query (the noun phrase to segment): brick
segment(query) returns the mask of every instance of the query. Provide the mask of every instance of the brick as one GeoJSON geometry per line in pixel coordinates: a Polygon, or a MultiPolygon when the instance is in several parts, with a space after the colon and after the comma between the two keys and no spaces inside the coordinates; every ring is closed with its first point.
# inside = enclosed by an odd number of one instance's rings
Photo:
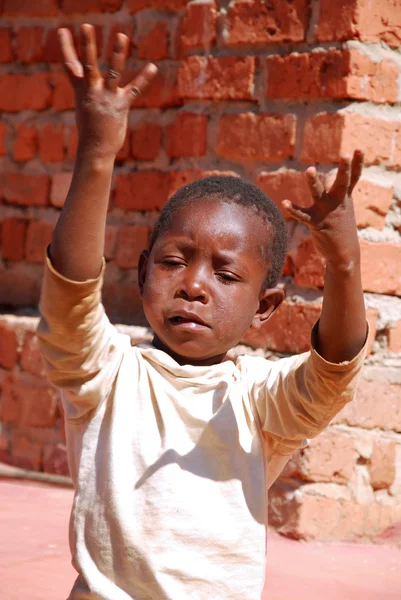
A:
{"type": "Polygon", "coordinates": [[[16,32],[15,39],[16,56],[19,61],[26,64],[41,62],[44,60],[43,46],[44,32],[43,27],[25,27],[20,29],[16,32]]]}
{"type": "Polygon", "coordinates": [[[51,186],[50,197],[50,201],[51,205],[60,208],[63,206],[71,184],[72,176],[72,172],[63,172],[53,175],[51,186]]]}
{"type": "Polygon", "coordinates": [[[381,184],[365,179],[361,179],[356,186],[353,193],[353,197],[355,210],[355,215],[358,228],[373,227],[377,229],[383,229],[385,217],[391,208],[393,196],[393,186],[389,184],[381,184]]]}
{"type": "Polygon", "coordinates": [[[200,172],[196,169],[187,169],[185,170],[168,172],[167,177],[167,188],[166,201],[178,191],[182,187],[191,183],[200,178],[200,172]]]}
{"type": "Polygon", "coordinates": [[[78,132],[76,126],[70,127],[68,139],[67,158],[70,159],[75,160],[77,150],[78,146],[78,132]]]}
{"type": "Polygon", "coordinates": [[[111,260],[115,258],[116,254],[118,234],[119,228],[118,226],[110,225],[106,225],[105,231],[104,252],[104,256],[107,260],[111,260]]]}
{"type": "Polygon", "coordinates": [[[51,121],[42,124],[38,127],[39,149],[40,158],[44,162],[61,162],[64,160],[66,152],[65,145],[65,130],[64,125],[58,122],[51,121]]]}
{"type": "Polygon", "coordinates": [[[38,442],[45,448],[49,446],[55,447],[58,444],[65,441],[64,433],[63,412],[60,405],[58,412],[58,422],[55,427],[51,428],[41,427],[24,427],[22,432],[26,433],[31,441],[38,442]]]}
{"type": "Polygon", "coordinates": [[[16,333],[12,328],[8,327],[6,323],[2,322],[0,325],[0,366],[7,369],[12,369],[16,365],[18,358],[18,344],[17,340],[16,333]]]}
{"type": "Polygon", "coordinates": [[[131,154],[130,149],[130,140],[131,136],[129,131],[128,129],[123,143],[116,156],[116,162],[124,162],[124,161],[129,159],[131,154]]]}
{"type": "Polygon", "coordinates": [[[63,0],[62,5],[62,10],[64,14],[72,15],[75,14],[97,13],[106,12],[114,12],[120,9],[122,5],[122,0],[63,0]]]}
{"type": "Polygon", "coordinates": [[[181,65],[178,76],[178,86],[179,94],[182,98],[193,99],[234,100],[253,100],[255,68],[255,57],[221,57],[217,58],[198,56],[189,56],[181,65]]]}
{"type": "Polygon", "coordinates": [[[289,114],[284,115],[264,113],[257,114],[251,113],[240,113],[242,114],[223,115],[220,119],[218,127],[216,150],[217,154],[235,162],[263,161],[272,162],[281,161],[292,156],[294,151],[296,127],[296,118],[289,114]]]}
{"type": "Polygon", "coordinates": [[[51,28],[47,30],[45,39],[43,45],[43,60],[49,63],[56,63],[62,65],[64,61],[58,37],[57,30],[58,27],[61,27],[69,29],[74,39],[75,43],[77,43],[75,32],[75,27],[71,25],[63,23],[58,23],[57,28],[51,28]]]}
{"type": "Polygon", "coordinates": [[[287,471],[286,476],[310,482],[332,482],[342,484],[346,484],[352,479],[354,467],[357,456],[354,446],[354,441],[352,437],[338,430],[328,429],[312,440],[306,448],[296,453],[291,463],[291,473],[287,471]]]}
{"type": "Polygon", "coordinates": [[[27,226],[26,221],[13,218],[3,220],[1,230],[1,248],[2,258],[6,260],[17,261],[24,260],[25,254],[25,243],[27,226]]]}
{"type": "Polygon", "coordinates": [[[2,16],[5,17],[11,16],[32,17],[52,17],[57,15],[58,11],[58,0],[42,0],[39,2],[33,2],[30,0],[3,0],[2,7],[2,16]]]}
{"type": "Polygon", "coordinates": [[[185,112],[179,112],[174,123],[167,128],[166,143],[166,150],[169,157],[174,158],[196,156],[202,156],[206,154],[208,115],[185,112]]]}
{"type": "Polygon", "coordinates": [[[8,129],[6,124],[4,123],[0,123],[0,156],[4,156],[7,155],[6,140],[8,129]]]}
{"type": "Polygon", "coordinates": [[[307,120],[304,130],[301,160],[308,163],[316,162],[321,163],[327,163],[338,162],[340,156],[345,154],[352,155],[355,148],[363,148],[365,155],[365,164],[370,165],[390,162],[394,141],[394,137],[400,126],[400,122],[376,118],[371,118],[359,114],[346,112],[330,114],[326,113],[320,113],[307,120]]]}
{"type": "Polygon", "coordinates": [[[401,169],[401,125],[399,125],[394,138],[394,147],[393,152],[391,158],[391,166],[396,167],[398,170],[401,169]]]}
{"type": "Polygon", "coordinates": [[[0,417],[3,423],[17,423],[19,418],[20,407],[17,396],[13,393],[13,381],[11,377],[4,380],[2,388],[2,400],[0,404],[0,417]]]}
{"type": "Polygon", "coordinates": [[[48,204],[48,198],[50,183],[50,179],[48,175],[42,174],[37,175],[20,173],[10,173],[6,174],[0,174],[0,195],[7,203],[25,206],[44,206],[48,204]]]}
{"type": "Polygon", "coordinates": [[[46,368],[40,351],[38,339],[34,332],[26,331],[25,338],[21,354],[21,365],[23,370],[33,375],[40,377],[46,377],[46,368]]]}
{"type": "Polygon", "coordinates": [[[115,24],[110,27],[108,39],[106,47],[105,57],[108,64],[109,64],[113,55],[114,47],[117,33],[121,32],[127,35],[131,43],[127,53],[127,59],[130,58],[132,51],[132,39],[134,35],[135,29],[135,25],[133,20],[127,20],[120,23],[115,24]]]}
{"type": "Polygon", "coordinates": [[[137,268],[140,255],[143,250],[147,249],[149,238],[149,228],[144,226],[132,226],[128,225],[120,228],[118,235],[118,246],[116,254],[116,262],[119,267],[126,269],[137,268]]]}
{"type": "Polygon", "coordinates": [[[325,268],[325,261],[321,255],[316,250],[312,238],[309,237],[302,240],[298,247],[289,252],[293,265],[293,270],[295,283],[301,287],[308,288],[323,288],[324,284],[325,268]]]}
{"type": "Polygon", "coordinates": [[[388,340],[388,351],[396,353],[401,353],[401,321],[397,321],[394,327],[390,328],[387,332],[388,340]]]}
{"type": "Polygon", "coordinates": [[[139,291],[137,279],[137,271],[133,269],[125,271],[123,279],[121,276],[121,271],[114,263],[109,263],[105,273],[105,278],[102,293],[102,299],[109,318],[115,322],[133,323],[138,324],[145,325],[146,322],[143,313],[142,306],[142,302],[139,291]]]}
{"type": "Polygon", "coordinates": [[[392,440],[375,440],[371,457],[368,465],[371,484],[374,490],[385,489],[390,487],[394,481],[395,475],[396,441],[392,440]]]}
{"type": "Polygon", "coordinates": [[[169,25],[168,21],[158,21],[150,30],[150,31],[140,37],[137,43],[137,49],[139,59],[152,60],[160,60],[168,57],[169,51],[169,25]]]}
{"type": "MultiPolygon", "coordinates": [[[[166,108],[176,106],[182,105],[182,99],[179,94],[177,79],[178,75],[178,70],[176,66],[170,64],[166,65],[160,64],[158,73],[152,81],[148,88],[134,101],[133,106],[136,108],[166,108]]],[[[128,83],[138,72],[138,70],[127,70],[122,80],[122,84],[128,83]]]]}
{"type": "Polygon", "coordinates": [[[361,248],[361,262],[362,280],[364,291],[393,295],[401,295],[401,244],[381,243],[360,240],[361,248]]]}
{"type": "Polygon", "coordinates": [[[115,188],[114,203],[116,206],[125,210],[136,210],[147,211],[160,209],[165,203],[167,199],[168,181],[168,174],[157,171],[141,171],[132,173],[125,173],[117,175],[115,188]]]}
{"type": "MultiPolygon", "coordinates": [[[[256,183],[276,204],[282,210],[282,201],[288,199],[295,204],[301,207],[311,206],[313,202],[309,187],[303,172],[292,170],[279,170],[281,171],[270,172],[262,171],[257,178],[256,183]]],[[[284,211],[283,213],[287,219],[289,214],[284,211]]]]}
{"type": "Polygon", "coordinates": [[[187,51],[191,49],[199,48],[205,51],[209,49],[215,44],[216,38],[217,12],[217,7],[215,2],[212,0],[201,3],[191,3],[187,5],[185,14],[182,20],[179,30],[179,37],[178,41],[181,51],[187,51]]]}
{"type": "Polygon", "coordinates": [[[397,65],[388,60],[380,62],[374,62],[367,56],[355,50],[331,50],[326,52],[294,53],[283,56],[276,55],[268,57],[266,61],[267,84],[266,89],[267,97],[275,99],[300,99],[321,98],[370,100],[376,102],[397,102],[398,96],[398,79],[400,71],[397,65]]]}
{"type": "Polygon", "coordinates": [[[177,12],[181,11],[185,7],[189,0],[126,0],[126,7],[130,13],[135,13],[147,8],[152,9],[157,9],[168,10],[173,12],[177,12]]]}
{"type": "Polygon", "coordinates": [[[0,63],[4,63],[13,62],[14,58],[12,47],[12,33],[11,29],[1,28],[0,31],[0,63]]]}
{"type": "Polygon", "coordinates": [[[43,454],[43,472],[50,473],[64,476],[68,476],[69,474],[68,460],[66,446],[63,444],[58,444],[55,446],[45,446],[43,454]]]}
{"type": "Polygon", "coordinates": [[[9,112],[18,112],[29,109],[36,110],[42,110],[50,106],[52,97],[52,91],[49,84],[49,75],[46,73],[37,73],[32,75],[10,74],[5,74],[0,81],[0,109],[9,112]]]}
{"type": "Polygon", "coordinates": [[[401,433],[401,385],[392,384],[379,380],[369,380],[362,378],[359,385],[357,395],[354,401],[347,405],[335,418],[333,422],[345,424],[351,427],[360,427],[366,429],[373,429],[377,428],[401,433]]]}
{"type": "Polygon", "coordinates": [[[31,265],[24,262],[10,262],[6,265],[0,263],[0,304],[11,308],[20,307],[24,308],[28,307],[32,307],[36,308],[39,300],[41,280],[42,273],[37,269],[35,265],[31,265]]]}
{"type": "Polygon", "coordinates": [[[136,210],[145,211],[160,210],[171,196],[180,188],[198,179],[200,175],[200,171],[196,169],[187,169],[187,170],[164,172],[153,170],[119,174],[116,179],[114,202],[116,206],[125,210],[136,210]]]}
{"type": "Polygon", "coordinates": [[[252,347],[256,348],[260,347],[282,352],[300,353],[306,351],[310,348],[310,342],[311,330],[318,319],[320,315],[321,309],[320,305],[314,304],[309,304],[293,303],[286,300],[267,323],[258,330],[249,329],[244,336],[243,341],[252,347]]]}
{"type": "Polygon", "coordinates": [[[394,103],[398,102],[398,81],[400,74],[399,66],[393,61],[386,59],[379,62],[374,62],[367,56],[353,49],[350,53],[350,69],[351,73],[347,83],[348,97],[361,100],[370,100],[377,103],[394,103]]]}
{"type": "Polygon", "coordinates": [[[66,74],[62,72],[54,72],[52,75],[53,94],[52,103],[53,108],[57,111],[63,111],[72,109],[75,107],[75,103],[74,92],[72,87],[66,74]]]}
{"type": "Polygon", "coordinates": [[[367,354],[369,355],[372,351],[373,344],[375,340],[376,336],[377,330],[376,326],[378,318],[378,310],[369,308],[366,311],[366,315],[369,326],[369,332],[367,340],[367,354]]]}
{"type": "Polygon", "coordinates": [[[12,434],[10,458],[9,462],[15,466],[24,469],[36,471],[40,471],[42,462],[42,449],[40,444],[30,441],[28,437],[22,434],[17,431],[13,431],[12,434]]]}
{"type": "Polygon", "coordinates": [[[2,419],[6,422],[17,422],[21,425],[32,427],[53,427],[57,424],[58,414],[58,391],[39,380],[19,378],[6,380],[3,390],[2,403],[2,419]]]}
{"type": "Polygon", "coordinates": [[[132,133],[131,142],[131,148],[134,159],[142,161],[151,161],[156,159],[160,151],[162,140],[162,128],[157,123],[145,122],[139,124],[132,133]]]}
{"type": "Polygon", "coordinates": [[[372,3],[367,0],[347,0],[341,3],[341,6],[336,6],[329,0],[321,0],[320,7],[320,13],[316,33],[317,40],[323,42],[338,40],[360,39],[362,41],[378,42],[383,41],[392,47],[397,48],[401,42],[401,15],[398,2],[394,0],[381,0],[380,4],[372,3]]]}
{"type": "MultiPolygon", "coordinates": [[[[323,485],[325,489],[332,484],[307,484],[297,494],[288,486],[280,483],[269,490],[269,523],[278,528],[278,532],[294,539],[336,541],[352,541],[372,539],[401,518],[401,507],[396,505],[387,505],[379,502],[363,505],[351,500],[335,497],[328,497],[324,495],[323,485]]],[[[338,488],[344,486],[335,486],[336,493],[338,488]]]]}
{"type": "Polygon", "coordinates": [[[50,243],[54,229],[51,223],[44,221],[31,221],[28,226],[26,240],[26,247],[25,252],[27,261],[31,263],[43,263],[44,261],[46,249],[50,243]]]}
{"type": "Polygon", "coordinates": [[[9,433],[4,430],[0,432],[0,461],[3,463],[9,463],[10,452],[9,433]]]}
{"type": "Polygon", "coordinates": [[[15,160],[23,162],[29,161],[37,156],[38,150],[38,135],[36,126],[32,125],[26,125],[23,123],[17,127],[16,136],[13,147],[13,155],[15,160]]]}
{"type": "Polygon", "coordinates": [[[223,34],[225,43],[229,46],[257,45],[257,46],[287,42],[300,42],[305,40],[309,20],[310,10],[308,0],[296,0],[292,2],[282,2],[282,0],[273,0],[267,3],[263,0],[255,0],[251,2],[247,0],[237,0],[230,3],[227,12],[227,24],[223,34]]]}
{"type": "Polygon", "coordinates": [[[202,171],[197,176],[196,174],[195,179],[199,179],[214,176],[226,176],[239,177],[239,174],[234,171],[230,170],[229,170],[210,169],[212,170],[208,170],[202,171]]]}

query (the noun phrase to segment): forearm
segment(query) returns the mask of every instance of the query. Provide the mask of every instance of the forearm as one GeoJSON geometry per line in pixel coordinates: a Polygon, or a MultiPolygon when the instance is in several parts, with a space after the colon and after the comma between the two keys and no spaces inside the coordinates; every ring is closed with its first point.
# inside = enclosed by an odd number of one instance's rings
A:
{"type": "Polygon", "coordinates": [[[328,264],[326,269],[323,304],[318,332],[317,349],[320,355],[328,361],[336,363],[349,360],[356,356],[363,346],[366,338],[367,330],[366,318],[360,268],[360,260],[358,256],[358,260],[353,262],[347,270],[342,270],[328,264]]]}
{"type": "Polygon", "coordinates": [[[51,243],[50,251],[53,264],[57,271],[67,278],[77,281],[83,281],[97,277],[100,271],[104,247],[105,228],[114,161],[114,156],[94,156],[90,151],[78,151],[72,181],[68,195],[55,229],[51,243]]]}

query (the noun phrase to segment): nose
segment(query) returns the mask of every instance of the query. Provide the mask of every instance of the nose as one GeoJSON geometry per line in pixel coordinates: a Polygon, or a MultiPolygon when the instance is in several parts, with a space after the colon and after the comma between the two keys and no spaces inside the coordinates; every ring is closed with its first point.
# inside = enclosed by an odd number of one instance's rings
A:
{"type": "Polygon", "coordinates": [[[206,280],[207,282],[206,274],[202,269],[194,266],[188,266],[183,273],[183,277],[180,282],[176,293],[177,297],[190,301],[198,301],[205,304],[208,302],[209,295],[208,294],[206,280]]]}

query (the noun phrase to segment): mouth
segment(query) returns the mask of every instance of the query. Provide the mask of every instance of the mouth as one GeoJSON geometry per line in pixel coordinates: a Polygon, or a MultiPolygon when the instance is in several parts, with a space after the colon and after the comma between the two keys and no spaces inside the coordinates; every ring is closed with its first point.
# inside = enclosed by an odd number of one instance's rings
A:
{"type": "Polygon", "coordinates": [[[209,326],[196,314],[183,311],[175,314],[168,319],[170,323],[174,326],[186,329],[190,329],[192,330],[209,328],[209,326]]]}

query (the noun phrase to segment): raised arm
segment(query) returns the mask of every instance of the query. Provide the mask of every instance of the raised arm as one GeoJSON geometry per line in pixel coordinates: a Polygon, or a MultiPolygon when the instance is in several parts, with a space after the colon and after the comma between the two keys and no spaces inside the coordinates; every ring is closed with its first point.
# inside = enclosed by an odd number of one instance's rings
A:
{"type": "Polygon", "coordinates": [[[77,281],[83,281],[95,278],[99,275],[103,253],[106,218],[115,157],[125,140],[129,110],[132,102],[147,86],[157,72],[155,65],[149,63],[134,80],[124,87],[119,86],[129,42],[128,37],[120,32],[117,36],[111,64],[105,78],[100,72],[97,61],[97,54],[94,28],[86,23],[81,27],[82,49],[82,62],[78,59],[70,31],[66,29],[59,29],[59,38],[66,69],[75,92],[77,125],[79,142],[71,186],[51,241],[50,252],[53,265],[64,277],[77,281]]]}
{"type": "Polygon", "coordinates": [[[318,178],[314,167],[307,169],[306,174],[314,201],[313,207],[305,209],[294,206],[287,199],[282,203],[290,216],[309,227],[315,246],[327,261],[325,278],[323,302],[317,337],[317,350],[323,358],[330,362],[338,363],[352,359],[361,349],[366,339],[367,329],[360,265],[360,250],[351,194],[362,172],[363,160],[363,153],[358,149],[351,158],[341,158],[335,181],[331,187],[326,186],[327,191],[318,178]]]}

